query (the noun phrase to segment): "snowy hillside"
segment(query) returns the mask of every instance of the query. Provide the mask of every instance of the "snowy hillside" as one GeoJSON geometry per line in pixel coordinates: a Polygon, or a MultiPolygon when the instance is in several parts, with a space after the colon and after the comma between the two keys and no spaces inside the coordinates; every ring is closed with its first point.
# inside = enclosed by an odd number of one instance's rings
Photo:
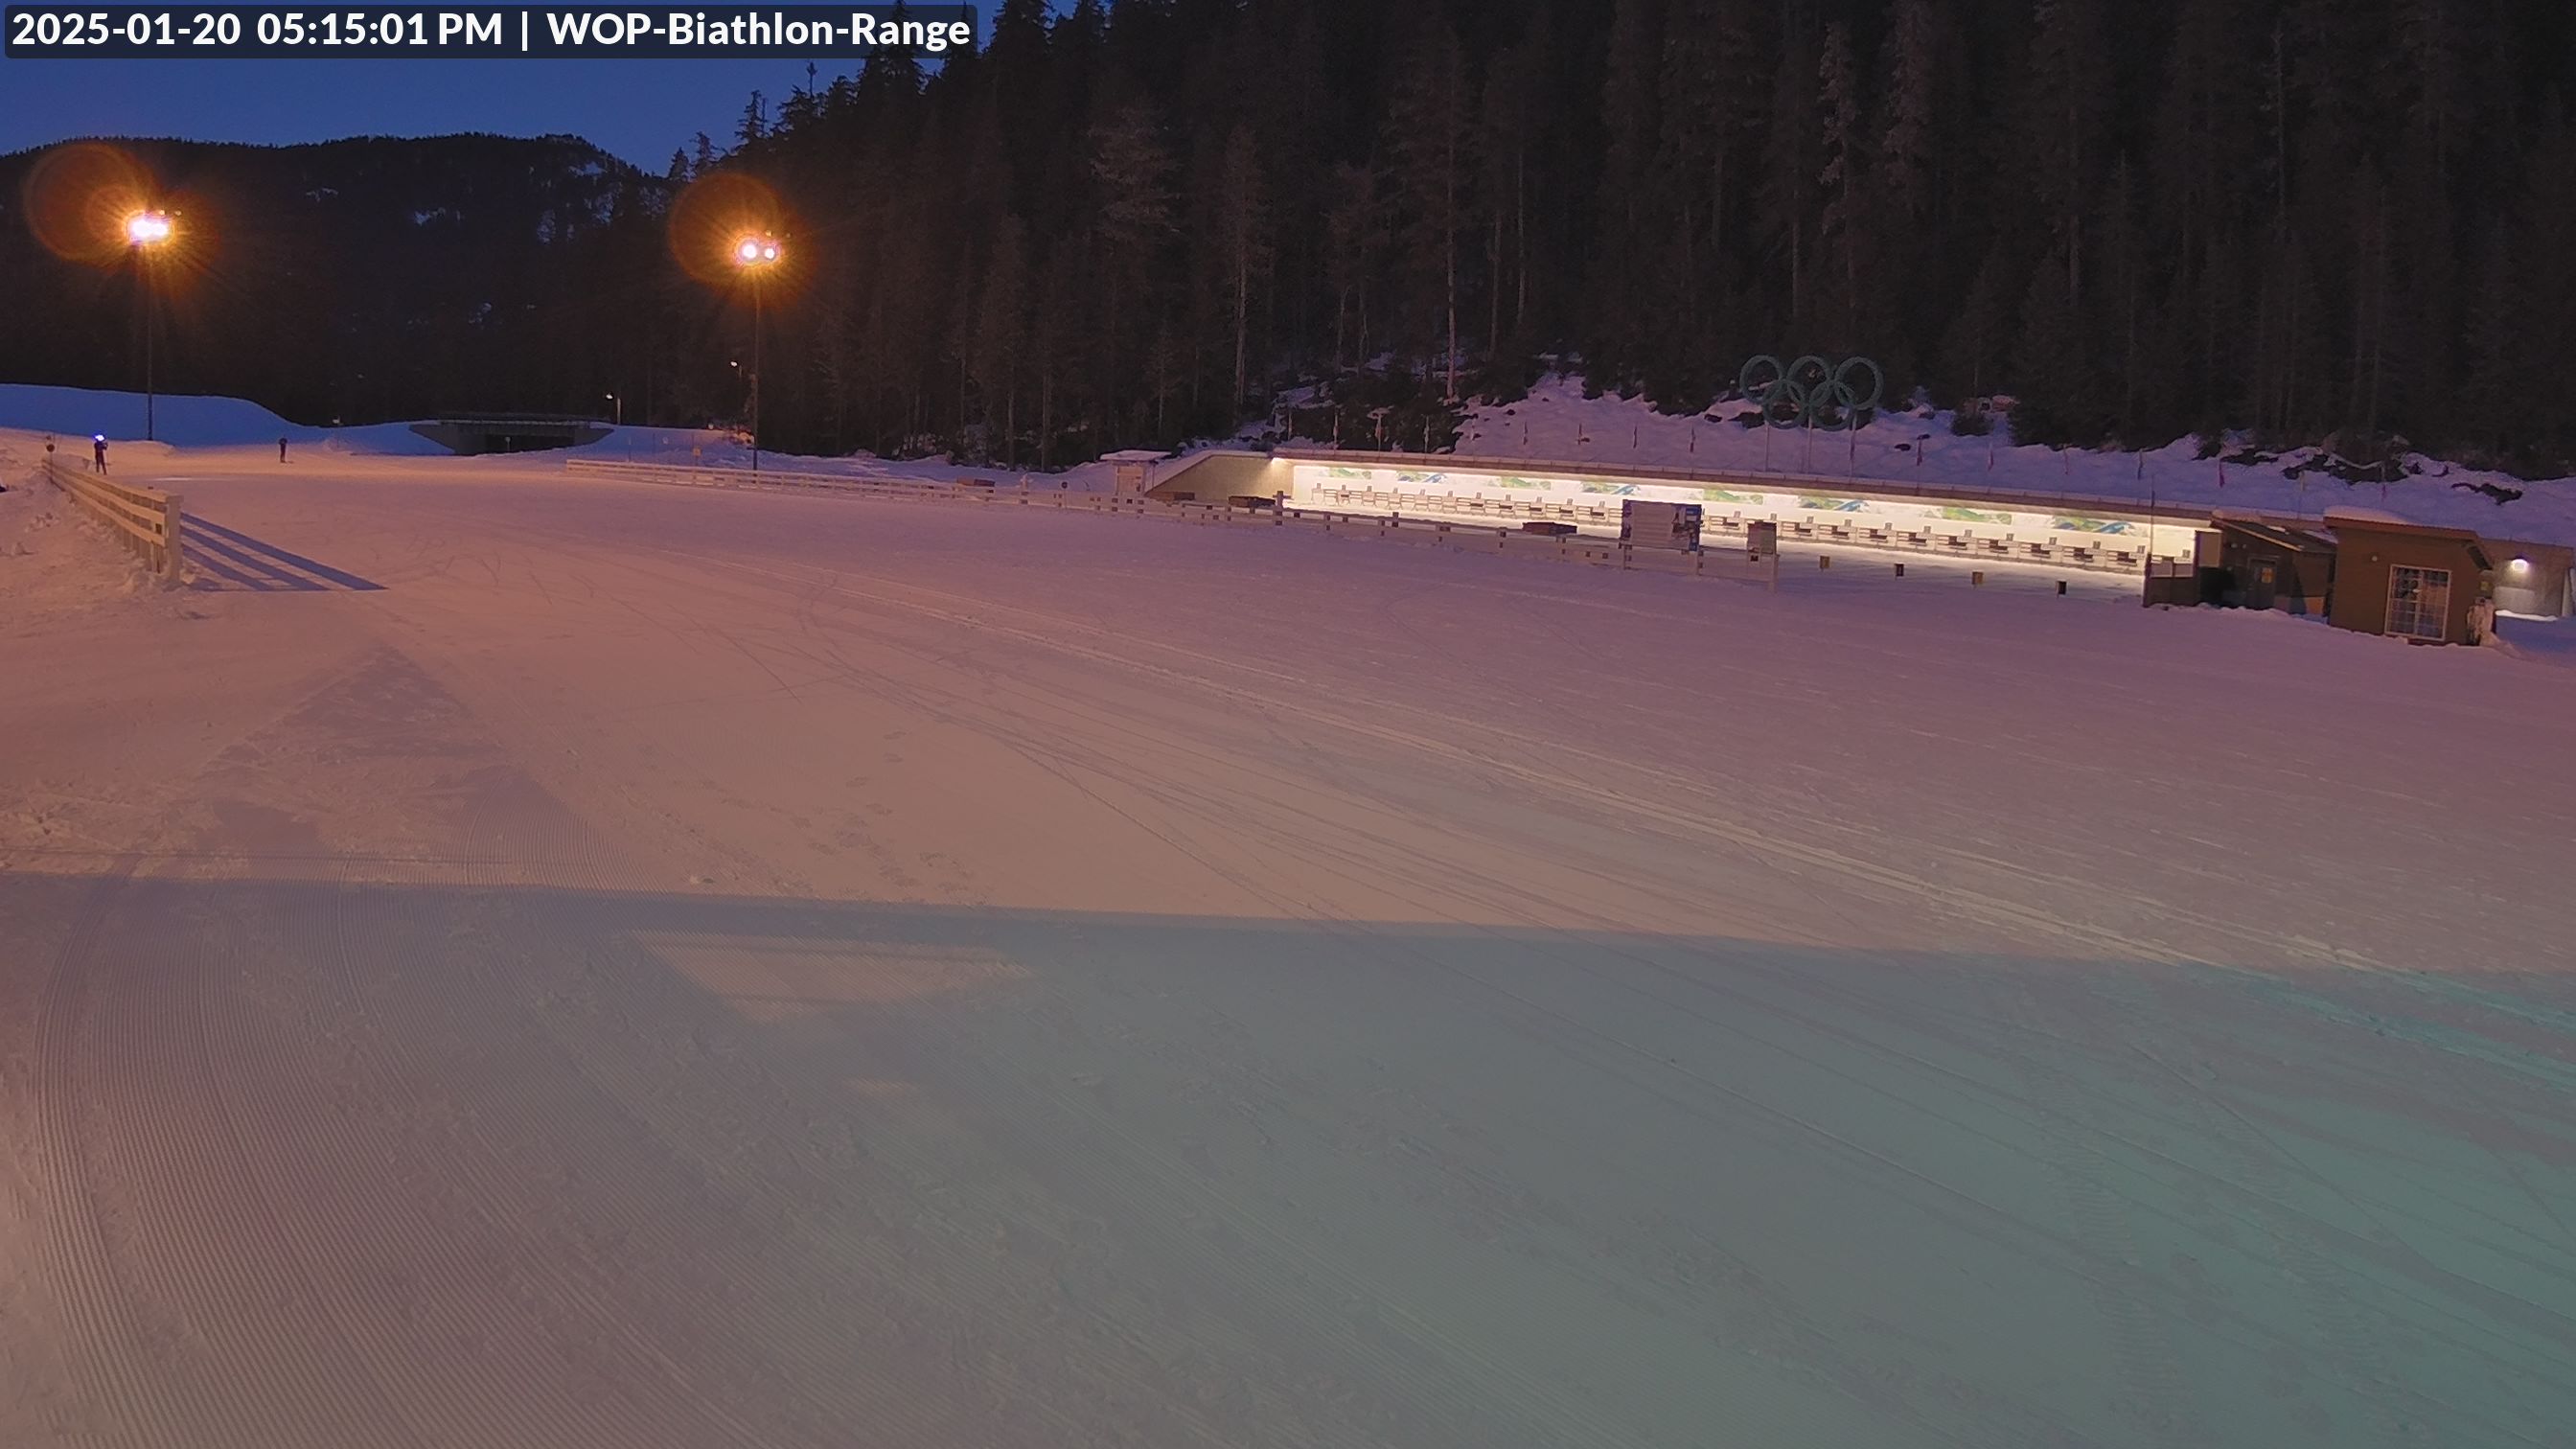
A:
{"type": "MultiPolygon", "coordinates": [[[[238,398],[163,395],[153,401],[155,443],[144,443],[145,397],[140,393],[0,383],[0,432],[20,431],[39,449],[44,435],[76,440],[104,433],[120,462],[167,456],[174,449],[273,448],[281,436],[299,452],[314,449],[347,456],[450,457],[448,449],[415,433],[407,421],[335,429],[294,425],[258,404],[238,398]]],[[[596,444],[547,452],[542,457],[748,470],[752,453],[734,433],[721,430],[632,426],[617,428],[596,444]]],[[[861,452],[842,458],[820,458],[763,451],[760,466],[772,470],[949,481],[968,476],[1010,481],[1040,477],[991,466],[955,464],[944,458],[892,461],[861,452]]],[[[1107,487],[1108,469],[1091,463],[1041,477],[1042,484],[1082,490],[1107,487]]]]}
{"type": "MultiPolygon", "coordinates": [[[[150,400],[153,439],[165,448],[273,447],[280,437],[299,447],[321,447],[342,454],[412,456],[444,455],[447,450],[411,431],[410,423],[400,422],[336,429],[293,424],[257,403],[233,397],[163,394],[150,400]]],[[[22,384],[0,384],[0,429],[72,439],[104,434],[126,459],[146,448],[146,398],[142,393],[22,384]]]]}
{"type": "Polygon", "coordinates": [[[2192,438],[2146,454],[2015,447],[2001,418],[1993,438],[1953,436],[1949,412],[1883,414],[1852,436],[1743,427],[1735,419],[1752,409],[1738,400],[1715,404],[1702,417],[1662,415],[1642,400],[1584,396],[1581,379],[1550,376],[1517,403],[1472,408],[1453,451],[1460,455],[1590,463],[1602,468],[1647,467],[1739,474],[1776,473],[2177,502],[2312,515],[2343,504],[2368,504],[2416,521],[2544,541],[2576,541],[2576,480],[2523,481],[2415,456],[2388,484],[2349,484],[2316,467],[2316,450],[2299,450],[2257,461],[2243,442],[2231,443],[2223,459],[2202,459],[2192,438]]]}
{"type": "MultiPolygon", "coordinates": [[[[102,433],[112,440],[140,440],[146,435],[146,397],[140,393],[20,384],[0,384],[0,427],[81,437],[102,433]]],[[[177,445],[224,446],[275,442],[281,435],[302,442],[320,441],[326,430],[293,425],[257,404],[238,398],[164,394],[151,400],[154,437],[177,445]]]]}

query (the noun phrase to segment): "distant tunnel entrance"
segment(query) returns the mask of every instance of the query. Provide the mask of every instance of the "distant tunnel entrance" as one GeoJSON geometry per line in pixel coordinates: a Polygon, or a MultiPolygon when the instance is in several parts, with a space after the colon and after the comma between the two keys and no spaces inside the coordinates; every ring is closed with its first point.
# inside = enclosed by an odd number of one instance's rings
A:
{"type": "Polygon", "coordinates": [[[461,455],[528,452],[574,447],[596,442],[613,430],[608,425],[590,419],[537,415],[487,415],[478,417],[445,419],[414,424],[412,431],[461,455]]]}

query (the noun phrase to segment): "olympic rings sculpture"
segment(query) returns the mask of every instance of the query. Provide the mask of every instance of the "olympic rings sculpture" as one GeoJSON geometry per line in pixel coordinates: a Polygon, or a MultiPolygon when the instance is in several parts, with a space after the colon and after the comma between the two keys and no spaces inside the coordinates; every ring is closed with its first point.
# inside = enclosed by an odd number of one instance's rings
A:
{"type": "Polygon", "coordinates": [[[1856,427],[1880,406],[1885,383],[1883,371],[1871,358],[1853,357],[1836,364],[1814,355],[1805,355],[1784,366],[1776,356],[1759,355],[1747,360],[1739,375],[1739,392],[1760,407],[1765,422],[1773,428],[1826,427],[1856,427]]]}

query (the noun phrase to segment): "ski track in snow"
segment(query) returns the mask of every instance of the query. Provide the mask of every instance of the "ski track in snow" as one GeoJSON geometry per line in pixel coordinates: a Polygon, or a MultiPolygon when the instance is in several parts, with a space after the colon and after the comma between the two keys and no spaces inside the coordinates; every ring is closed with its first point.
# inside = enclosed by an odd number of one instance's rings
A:
{"type": "Polygon", "coordinates": [[[539,462],[326,458],[281,474],[247,453],[175,453],[192,512],[372,590],[260,554],[179,594],[126,596],[103,539],[46,538],[45,607],[1,642],[0,735],[1,1011],[0,1444],[299,1445],[2549,1445],[2576,1416],[2576,995],[2566,985],[2572,671],[2466,651],[2406,650],[2271,618],[2150,613],[2107,596],[1784,575],[1780,592],[1332,539],[966,505],[718,493],[572,479],[539,462]],[[94,555],[100,600],[63,594],[94,555]]]}

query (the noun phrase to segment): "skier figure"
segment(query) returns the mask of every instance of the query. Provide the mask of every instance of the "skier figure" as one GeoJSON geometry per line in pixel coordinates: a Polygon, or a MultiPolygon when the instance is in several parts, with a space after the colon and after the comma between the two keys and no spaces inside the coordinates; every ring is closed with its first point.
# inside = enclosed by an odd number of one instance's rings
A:
{"type": "Polygon", "coordinates": [[[282,435],[278,441],[279,459],[282,464],[287,462],[288,438],[282,435]]]}
{"type": "Polygon", "coordinates": [[[107,474],[107,441],[102,433],[93,437],[94,451],[94,471],[101,475],[107,474]]]}

